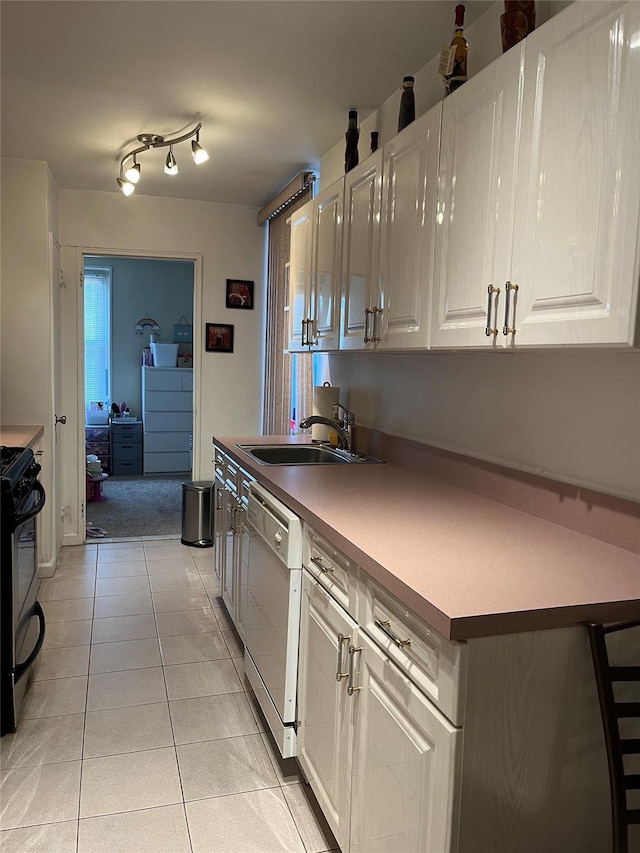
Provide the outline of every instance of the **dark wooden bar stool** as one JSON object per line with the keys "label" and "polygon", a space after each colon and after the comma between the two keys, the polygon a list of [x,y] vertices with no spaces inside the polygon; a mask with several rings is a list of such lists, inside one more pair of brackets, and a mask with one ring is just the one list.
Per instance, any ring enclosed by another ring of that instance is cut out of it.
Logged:
{"label": "dark wooden bar stool", "polygon": [[[626,794],[631,791],[640,791],[640,774],[625,771],[625,756],[640,755],[640,737],[621,737],[619,721],[623,719],[635,719],[640,723],[640,665],[611,665],[607,636],[620,632],[630,632],[640,626],[640,620],[605,626],[593,623],[588,623],[588,628],[604,731],[609,770],[612,807],[613,853],[629,853],[629,826],[640,823],[640,808],[629,808]],[[615,683],[634,683],[638,688],[633,702],[616,699]],[[629,643],[633,635],[629,634]]]}

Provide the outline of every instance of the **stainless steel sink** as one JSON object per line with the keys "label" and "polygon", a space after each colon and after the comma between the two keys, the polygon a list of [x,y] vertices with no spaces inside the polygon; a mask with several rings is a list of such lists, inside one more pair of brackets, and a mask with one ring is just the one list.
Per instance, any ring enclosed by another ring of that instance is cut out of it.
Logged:
{"label": "stainless steel sink", "polygon": [[382,461],[373,457],[371,457],[348,453],[344,451],[320,445],[306,444],[292,444],[290,445],[237,445],[237,447],[250,456],[259,464],[274,465],[301,465],[332,464],[377,463]]}

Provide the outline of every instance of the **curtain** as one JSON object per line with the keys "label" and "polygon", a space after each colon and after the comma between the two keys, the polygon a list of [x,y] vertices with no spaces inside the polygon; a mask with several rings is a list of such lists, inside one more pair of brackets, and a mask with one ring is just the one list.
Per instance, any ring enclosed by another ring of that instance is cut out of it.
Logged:
{"label": "curtain", "polygon": [[268,221],[268,254],[267,309],[265,365],[265,390],[263,420],[263,434],[268,435],[289,434],[294,407],[297,423],[305,414],[311,414],[312,356],[307,354],[291,354],[286,351],[288,343],[288,268],[290,249],[290,228],[288,221],[291,214],[311,198],[312,173],[302,173],[259,213],[258,222]]}
{"label": "curtain", "polygon": [[91,402],[102,402],[107,406],[110,400],[111,277],[111,268],[87,268],[84,273],[84,309],[85,323],[84,327],[85,357],[85,407],[89,408]]}

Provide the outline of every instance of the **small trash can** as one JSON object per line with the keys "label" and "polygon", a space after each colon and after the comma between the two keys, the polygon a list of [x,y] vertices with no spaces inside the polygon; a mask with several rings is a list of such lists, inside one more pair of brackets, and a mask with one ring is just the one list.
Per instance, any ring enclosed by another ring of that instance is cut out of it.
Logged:
{"label": "small trash can", "polygon": [[200,547],[213,547],[212,529],[213,514],[213,481],[191,481],[182,484],[182,535],[181,540],[182,544]]}

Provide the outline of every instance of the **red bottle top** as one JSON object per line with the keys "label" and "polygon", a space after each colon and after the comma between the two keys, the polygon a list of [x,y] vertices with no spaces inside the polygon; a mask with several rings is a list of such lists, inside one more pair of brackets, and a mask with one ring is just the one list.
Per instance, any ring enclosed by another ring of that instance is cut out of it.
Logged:
{"label": "red bottle top", "polygon": [[463,28],[465,9],[465,5],[460,4],[455,7],[455,22],[456,28]]}

